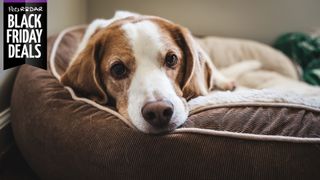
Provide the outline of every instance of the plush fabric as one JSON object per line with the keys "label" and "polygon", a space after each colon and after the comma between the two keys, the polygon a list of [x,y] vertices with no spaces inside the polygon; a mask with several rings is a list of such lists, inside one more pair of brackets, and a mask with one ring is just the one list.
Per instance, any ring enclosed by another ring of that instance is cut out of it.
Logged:
{"label": "plush fabric", "polygon": [[[83,101],[77,101],[72,98],[69,91],[63,87],[50,71],[41,70],[24,64],[19,71],[15,84],[11,101],[12,125],[17,144],[27,162],[40,178],[45,179],[209,179],[320,179],[320,110],[302,105],[298,106],[291,106],[287,104],[267,104],[259,103],[255,104],[237,105],[228,104],[200,109],[191,114],[187,122],[178,130],[169,134],[153,136],[144,134],[128,126],[116,116]],[[77,44],[83,33],[83,29],[77,29],[67,34],[60,45],[56,57],[57,72],[62,73],[75,50]],[[55,37],[51,37],[48,42],[49,56]],[[289,70],[287,76],[295,74]]]}
{"label": "plush fabric", "polygon": [[320,98],[319,94],[314,95],[306,96],[289,91],[285,92],[286,91],[280,91],[276,89],[264,89],[260,90],[252,89],[240,89],[230,92],[231,91],[224,92],[226,91],[216,91],[209,94],[205,96],[201,96],[193,99],[188,102],[189,107],[192,111],[198,108],[202,108],[202,107],[219,105],[234,104],[244,105],[245,104],[257,104],[258,106],[261,101],[261,105],[269,103],[274,105],[278,104],[283,103],[283,106],[303,106],[306,108],[312,108],[316,110],[320,108]]}

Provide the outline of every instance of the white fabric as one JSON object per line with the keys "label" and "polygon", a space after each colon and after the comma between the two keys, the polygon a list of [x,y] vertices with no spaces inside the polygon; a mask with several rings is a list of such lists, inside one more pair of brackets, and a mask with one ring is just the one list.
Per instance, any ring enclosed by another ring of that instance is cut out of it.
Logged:
{"label": "white fabric", "polygon": [[228,91],[224,91],[213,92],[206,96],[201,96],[191,100],[188,103],[191,110],[193,110],[207,106],[232,104],[233,105],[237,104],[254,103],[266,103],[271,104],[269,103],[274,103],[274,105],[279,104],[283,104],[300,105],[312,108],[316,110],[320,111],[320,97],[310,96],[309,97],[299,94],[291,92],[278,91],[273,89],[253,90],[255,89],[243,89],[233,92]]}

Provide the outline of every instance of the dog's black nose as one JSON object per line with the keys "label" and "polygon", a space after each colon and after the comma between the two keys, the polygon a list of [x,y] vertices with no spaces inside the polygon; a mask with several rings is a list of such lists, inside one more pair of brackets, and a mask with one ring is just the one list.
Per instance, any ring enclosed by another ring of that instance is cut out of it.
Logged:
{"label": "dog's black nose", "polygon": [[173,106],[170,102],[164,101],[157,101],[153,102],[150,102],[144,105],[144,106],[142,109],[142,115],[147,122],[153,126],[159,128],[165,127],[168,124],[172,117],[174,111]]}

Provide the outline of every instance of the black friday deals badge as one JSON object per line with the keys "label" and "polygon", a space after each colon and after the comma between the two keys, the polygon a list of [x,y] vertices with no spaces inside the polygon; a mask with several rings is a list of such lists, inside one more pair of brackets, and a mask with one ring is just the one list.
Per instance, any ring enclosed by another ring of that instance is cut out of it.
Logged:
{"label": "black friday deals badge", "polygon": [[3,61],[4,69],[8,69],[16,66],[24,64],[28,64],[45,69],[47,68],[47,0],[4,0],[4,56]]}

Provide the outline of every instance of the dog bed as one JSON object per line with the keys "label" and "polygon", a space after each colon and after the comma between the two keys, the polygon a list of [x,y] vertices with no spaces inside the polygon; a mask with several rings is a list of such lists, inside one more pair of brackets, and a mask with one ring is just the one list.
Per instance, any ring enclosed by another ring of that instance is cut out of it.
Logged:
{"label": "dog bed", "polygon": [[[58,36],[49,38],[48,42],[49,70],[45,71],[25,64],[20,68],[15,83],[11,102],[12,126],[17,144],[27,162],[40,178],[45,179],[196,179],[320,179],[320,111],[318,102],[313,99],[299,100],[279,95],[278,99],[269,91],[269,97],[263,99],[259,95],[268,94],[268,91],[261,93],[257,91],[258,101],[245,97],[222,101],[205,107],[198,105],[196,100],[192,102],[194,107],[187,121],[182,127],[171,133],[164,135],[146,135],[133,128],[131,124],[110,108],[100,106],[87,99],[76,97],[72,90],[65,88],[57,80],[66,68],[82,37],[85,27],[74,27],[61,32]],[[199,40],[201,44],[211,56],[218,67],[225,67],[235,62],[244,59],[260,59],[266,69],[277,71],[288,77],[297,79],[298,75],[294,67],[284,55],[264,45],[249,41],[210,37]],[[227,97],[235,95],[229,92],[222,92],[217,95],[217,102],[220,97]]]}

